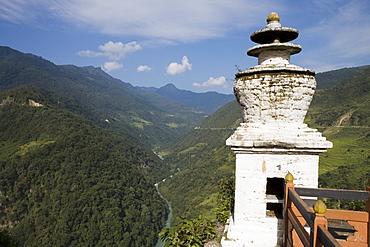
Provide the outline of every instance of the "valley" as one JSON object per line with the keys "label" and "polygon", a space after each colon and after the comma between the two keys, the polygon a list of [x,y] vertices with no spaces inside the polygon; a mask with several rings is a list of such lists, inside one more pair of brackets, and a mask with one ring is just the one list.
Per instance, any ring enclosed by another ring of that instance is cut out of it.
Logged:
{"label": "valley", "polygon": [[[198,94],[168,85],[158,89],[135,87],[110,76],[98,68],[67,65],[59,66],[34,55],[21,53],[8,47],[0,47],[0,193],[0,222],[4,229],[26,246],[155,246],[158,240],[158,232],[166,226],[169,213],[172,213],[171,226],[175,225],[182,217],[189,220],[197,219],[200,214],[207,219],[214,220],[220,181],[234,176],[235,156],[225,142],[242,121],[241,111],[233,95],[211,94]],[[326,138],[334,143],[334,147],[320,156],[320,186],[332,188],[363,189],[370,174],[370,66],[362,66],[317,74],[318,88],[305,120],[308,125],[321,131]],[[351,209],[351,203],[339,202],[341,207]]]}

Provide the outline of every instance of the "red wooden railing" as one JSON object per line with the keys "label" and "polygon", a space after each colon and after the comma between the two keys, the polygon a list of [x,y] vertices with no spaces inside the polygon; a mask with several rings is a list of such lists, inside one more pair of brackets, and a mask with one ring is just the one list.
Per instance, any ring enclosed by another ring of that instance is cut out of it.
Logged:
{"label": "red wooden railing", "polygon": [[[318,247],[323,246],[338,247],[342,246],[347,247],[355,247],[370,246],[369,235],[370,195],[370,187],[368,186],[365,191],[341,190],[309,188],[295,188],[292,175],[289,172],[286,178],[284,216],[284,242],[287,247],[293,246],[298,247],[302,246],[307,247]],[[334,198],[339,199],[361,200],[366,202],[366,211],[354,211],[327,209],[325,204],[321,200],[317,200],[312,207],[308,206],[301,196],[306,197]],[[343,221],[354,229],[352,236],[349,236],[344,239],[337,239],[329,232],[330,228],[328,221],[336,220]]]}

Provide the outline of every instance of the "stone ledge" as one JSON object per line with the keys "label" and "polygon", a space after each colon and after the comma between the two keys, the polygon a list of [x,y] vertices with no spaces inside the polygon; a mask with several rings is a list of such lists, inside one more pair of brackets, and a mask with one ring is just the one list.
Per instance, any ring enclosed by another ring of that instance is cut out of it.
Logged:
{"label": "stone ledge", "polygon": [[294,72],[295,73],[302,74],[315,75],[314,71],[310,69],[300,67],[296,65],[290,64],[283,64],[279,65],[272,65],[268,66],[262,65],[258,65],[246,70],[242,71],[239,72],[235,74],[236,78],[239,78],[243,76],[250,75],[261,74],[263,73],[267,74],[277,72],[285,72],[290,73]]}
{"label": "stone ledge", "polygon": [[285,50],[289,52],[289,55],[291,55],[299,53],[302,49],[302,48],[300,45],[292,43],[273,43],[271,44],[264,44],[255,46],[251,48],[247,51],[247,55],[251,56],[258,57],[261,52],[264,51],[268,50],[272,51]]}
{"label": "stone ledge", "polygon": [[325,152],[327,148],[332,148],[333,144],[324,137],[315,129],[308,128],[306,124],[299,125],[271,126],[267,126],[256,124],[252,124],[242,123],[230,137],[226,141],[226,145],[234,147],[232,149],[247,152],[254,152],[252,153],[261,152],[265,153],[278,152]]}

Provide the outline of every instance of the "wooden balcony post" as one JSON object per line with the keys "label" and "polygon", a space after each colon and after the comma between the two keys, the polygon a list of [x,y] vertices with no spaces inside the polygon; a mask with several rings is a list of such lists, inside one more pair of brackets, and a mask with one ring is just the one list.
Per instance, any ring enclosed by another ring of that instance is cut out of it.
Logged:
{"label": "wooden balcony post", "polygon": [[325,214],[327,210],[327,205],[326,207],[325,203],[320,200],[318,200],[314,203],[313,208],[315,213],[314,226],[311,230],[310,238],[311,236],[310,246],[315,247],[321,247],[322,245],[319,239],[318,238],[318,227],[321,226],[326,227],[324,228],[328,229],[328,223],[326,217],[325,219]]}
{"label": "wooden balcony post", "polygon": [[289,193],[288,193],[290,188],[294,189],[294,184],[293,182],[294,178],[293,176],[289,171],[285,178],[286,184],[285,182],[284,199],[284,215],[283,213],[284,221],[284,246],[292,246],[293,244],[292,232],[292,228],[290,225],[288,217],[288,209],[290,209],[292,204],[290,199],[289,198]]}

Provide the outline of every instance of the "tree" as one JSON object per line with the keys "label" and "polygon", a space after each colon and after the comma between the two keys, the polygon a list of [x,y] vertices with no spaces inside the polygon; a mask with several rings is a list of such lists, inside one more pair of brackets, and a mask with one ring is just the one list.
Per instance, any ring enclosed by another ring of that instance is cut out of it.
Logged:
{"label": "tree", "polygon": [[216,217],[218,221],[224,224],[226,223],[226,222],[229,218],[234,208],[234,204],[235,184],[235,178],[230,178],[228,179],[221,179],[220,181],[218,199],[218,205],[215,211],[216,211]]}
{"label": "tree", "polygon": [[185,246],[192,247],[197,247],[204,246],[205,242],[215,237],[216,233],[213,223],[201,216],[196,219],[191,221],[183,218],[176,227],[172,228],[167,228],[161,231],[159,235],[162,241],[165,241],[165,247],[173,246],[176,247],[181,247]]}
{"label": "tree", "polygon": [[0,246],[5,247],[18,247],[19,245],[15,239],[9,234],[7,230],[3,229],[1,230],[0,231]]}

